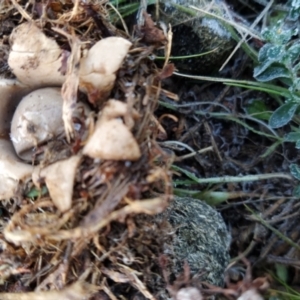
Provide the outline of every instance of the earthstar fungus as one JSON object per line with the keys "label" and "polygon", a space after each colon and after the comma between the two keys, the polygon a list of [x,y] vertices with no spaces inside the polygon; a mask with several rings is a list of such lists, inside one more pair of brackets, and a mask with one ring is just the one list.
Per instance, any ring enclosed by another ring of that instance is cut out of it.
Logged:
{"label": "earthstar fungus", "polygon": [[67,54],[59,47],[55,40],[48,37],[33,23],[28,22],[20,25],[14,29],[10,37],[11,49],[8,60],[8,64],[19,81],[26,85],[35,87],[52,86],[61,86],[65,80],[65,76],[60,71],[62,64],[63,55]]}
{"label": "earthstar fungus", "polygon": [[79,86],[80,90],[86,93],[91,103],[95,104],[99,101],[104,100],[108,97],[115,82],[116,77],[116,73],[119,69],[132,44],[131,42],[121,37],[108,37],[97,42],[88,52],[86,56],[81,59],[79,74],[80,81]]}
{"label": "earthstar fungus", "polygon": [[18,104],[24,95],[30,92],[32,89],[20,83],[16,80],[4,79],[0,79],[0,92],[1,96],[0,107],[0,200],[4,199],[8,199],[15,196],[18,191],[20,182],[30,179],[34,167],[22,162],[17,156],[11,142],[8,137],[11,119],[15,108]]}
{"label": "earthstar fungus", "polygon": [[[97,158],[111,160],[126,160],[133,161],[137,160],[142,156],[138,144],[130,130],[132,125],[134,122],[134,117],[137,117],[137,112],[133,110],[131,116],[127,104],[113,99],[110,99],[99,114],[99,118],[96,124],[95,129],[84,148],[83,149],[83,154],[87,155],[93,158]],[[129,128],[121,118],[127,119],[129,124]]]}
{"label": "earthstar fungus", "polygon": [[38,89],[24,97],[18,106],[13,117],[11,127],[11,139],[19,157],[26,161],[32,161],[32,149],[45,142],[56,137],[61,136],[64,134],[62,115],[62,106],[63,102],[59,88],[45,88],[41,89]]}
{"label": "earthstar fungus", "polygon": [[73,186],[76,173],[78,167],[81,159],[81,156],[75,155],[67,159],[58,161],[46,167],[39,171],[39,174],[35,174],[34,179],[36,186],[41,179],[44,180],[49,191],[49,193],[54,204],[59,210],[59,211],[64,212],[70,209],[72,205]]}

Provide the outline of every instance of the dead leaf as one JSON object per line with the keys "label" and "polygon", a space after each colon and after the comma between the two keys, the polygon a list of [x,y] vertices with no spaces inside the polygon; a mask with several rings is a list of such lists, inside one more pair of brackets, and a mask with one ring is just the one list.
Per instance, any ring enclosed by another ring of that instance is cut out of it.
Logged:
{"label": "dead leaf", "polygon": [[74,34],[70,37],[69,35],[69,41],[72,50],[68,63],[66,78],[61,91],[63,99],[63,118],[65,131],[68,142],[74,137],[74,129],[72,117],[76,106],[77,101],[77,97],[79,82],[79,73],[80,59],[81,53],[80,51],[81,45],[80,41]]}
{"label": "dead leaf", "polygon": [[152,19],[150,15],[145,12],[143,14],[145,22],[144,21],[144,26],[141,27],[142,40],[146,43],[149,44],[160,44],[167,41],[165,40],[167,40],[162,30],[155,27],[155,24]]}
{"label": "dead leaf", "polygon": [[160,80],[166,79],[167,78],[171,76],[172,76],[172,75],[175,70],[175,65],[172,63],[170,63],[165,66],[164,67],[158,75],[157,78]]}

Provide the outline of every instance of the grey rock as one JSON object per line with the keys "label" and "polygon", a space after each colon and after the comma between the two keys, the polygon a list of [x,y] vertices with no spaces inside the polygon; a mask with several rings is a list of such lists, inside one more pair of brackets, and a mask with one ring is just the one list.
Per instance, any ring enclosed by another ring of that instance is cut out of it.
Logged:
{"label": "grey rock", "polygon": [[228,20],[228,17],[222,5],[223,1],[197,0],[162,0],[160,7],[160,19],[166,24],[171,24],[173,33],[171,56],[184,56],[198,54],[214,50],[213,52],[196,58],[191,58],[173,61],[177,68],[182,71],[200,74],[207,74],[219,68],[223,63],[234,46],[230,33],[226,29],[220,21],[204,15],[194,10],[189,9],[196,14],[194,16],[183,10],[177,5],[180,5],[186,8],[190,5],[206,10],[209,6],[209,11]]}
{"label": "grey rock", "polygon": [[193,276],[199,276],[201,281],[206,281],[212,284],[220,286],[224,285],[224,272],[229,262],[229,249],[231,238],[224,221],[222,217],[215,209],[203,202],[197,199],[175,197],[175,199],[165,212],[158,217],[163,219],[167,217],[170,227],[172,239],[165,242],[164,249],[165,254],[171,258],[172,263],[170,267],[171,273],[177,276],[183,272],[184,260],[188,263]]}

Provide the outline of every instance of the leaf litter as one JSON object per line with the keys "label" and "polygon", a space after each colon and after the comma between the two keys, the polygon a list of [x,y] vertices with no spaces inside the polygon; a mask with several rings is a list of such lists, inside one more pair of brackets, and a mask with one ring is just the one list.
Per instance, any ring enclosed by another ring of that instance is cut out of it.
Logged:
{"label": "leaf litter", "polygon": [[[11,36],[8,63],[13,74],[8,70],[3,76],[9,78],[16,76],[25,86],[34,89],[53,86],[62,86],[62,116],[65,134],[57,136],[47,128],[47,140],[32,145],[30,163],[25,171],[16,173],[13,194],[3,194],[2,208],[8,213],[1,223],[1,279],[4,284],[0,298],[8,299],[88,299],[92,296],[103,298],[105,294],[115,300],[116,295],[133,295],[139,292],[148,299],[154,299],[155,284],[145,286],[151,268],[155,265],[147,256],[136,258],[132,250],[148,243],[148,255],[157,258],[162,251],[161,229],[157,229],[156,237],[145,231],[151,220],[141,218],[141,226],[136,227],[134,219],[137,214],[152,215],[163,212],[171,197],[171,174],[169,170],[170,160],[155,142],[157,124],[152,123],[160,89],[159,71],[148,57],[156,47],[163,47],[165,41],[160,36],[155,45],[140,44],[139,39],[131,38],[106,21],[107,13],[105,3],[82,4],[78,1],[51,2],[3,1],[0,7],[0,21],[12,20],[12,25],[6,34]],[[46,185],[49,194],[41,194],[34,199],[24,196],[37,188],[43,189]],[[90,112],[88,116],[77,105],[78,101],[84,101]],[[148,26],[143,34],[151,30],[152,41],[159,32]],[[129,242],[131,236],[141,236],[137,240]],[[4,135],[8,133],[4,127]],[[65,157],[59,156],[63,152]]]}

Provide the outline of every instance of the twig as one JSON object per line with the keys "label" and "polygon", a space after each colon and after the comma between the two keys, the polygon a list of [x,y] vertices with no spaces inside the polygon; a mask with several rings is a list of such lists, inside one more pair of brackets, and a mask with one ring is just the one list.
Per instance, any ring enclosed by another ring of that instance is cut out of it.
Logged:
{"label": "twig", "polygon": [[[242,34],[244,33],[240,33],[242,36],[241,40],[239,42],[224,63],[219,70],[220,71],[224,70],[223,69],[232,57],[240,47],[244,41],[245,41],[249,34],[248,33]],[[255,27],[259,22],[265,15],[267,12],[271,7],[274,1],[275,0],[271,0],[268,4],[263,10],[260,14],[255,20],[250,27],[250,29],[254,29]]]}
{"label": "twig", "polygon": [[203,149],[181,156],[175,158],[175,161],[181,161],[185,159],[190,158],[198,154],[202,154],[213,150],[213,148],[214,147],[211,146],[207,147]]}
{"label": "twig", "polygon": [[189,7],[197,11],[199,11],[214,18],[218,19],[228,24],[240,29],[242,31],[243,31],[249,35],[255,38],[260,40],[261,38],[261,37],[254,33],[249,30],[249,28],[243,25],[239,24],[236,23],[226,19],[220,16],[216,15],[212,13],[210,13],[204,10],[199,8],[192,5],[189,6]]}
{"label": "twig", "polygon": [[300,250],[300,246],[289,238],[283,234],[278,230],[274,228],[274,227],[270,225],[262,218],[252,210],[249,206],[245,205],[246,209],[251,212],[257,221],[258,221],[280,238],[286,242],[290,245],[294,247],[298,250]]}
{"label": "twig", "polygon": [[235,176],[214,177],[208,178],[199,178],[197,177],[192,173],[188,171],[177,166],[173,165],[172,168],[173,170],[181,172],[188,176],[191,179],[200,184],[209,183],[227,183],[255,181],[279,178],[281,178],[289,180],[294,180],[294,179],[291,175],[283,173],[272,173],[255,175]]}

